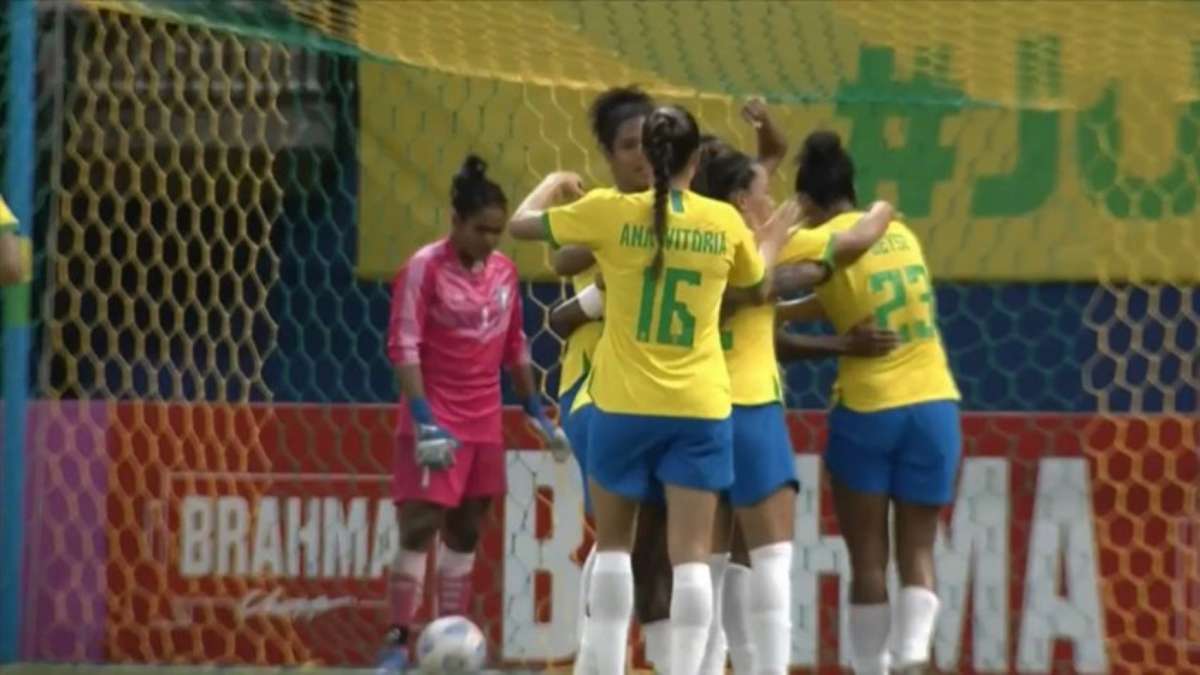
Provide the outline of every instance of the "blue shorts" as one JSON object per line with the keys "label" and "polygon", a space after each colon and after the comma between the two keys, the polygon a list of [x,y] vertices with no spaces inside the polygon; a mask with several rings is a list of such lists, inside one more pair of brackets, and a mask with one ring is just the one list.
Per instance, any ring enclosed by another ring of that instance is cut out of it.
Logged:
{"label": "blue shorts", "polygon": [[732,412],[734,481],[728,492],[728,502],[735,507],[748,507],[760,502],[786,485],[797,491],[799,487],[795,472],[795,459],[782,403],[772,403],[763,405],[747,406],[735,405]]}
{"label": "blue shorts", "polygon": [[662,486],[673,485],[716,492],[729,488],[733,481],[733,426],[730,418],[716,420],[674,417],[609,413],[594,407],[589,430],[587,475],[606,489],[625,498],[641,502],[662,501]]}
{"label": "blue shorts", "polygon": [[829,473],[840,483],[859,492],[888,495],[900,501],[918,504],[943,505],[952,502],[961,452],[961,431],[958,403],[943,400],[916,404],[872,412],[856,412],[838,404],[829,415],[829,437],[825,460]]}
{"label": "blue shorts", "polygon": [[587,377],[581,377],[576,383],[559,397],[561,426],[567,437],[581,472],[583,498],[585,513],[591,514],[592,510],[588,485],[587,470],[587,451],[588,431],[594,405],[588,404],[575,411],[571,412],[576,397]]}

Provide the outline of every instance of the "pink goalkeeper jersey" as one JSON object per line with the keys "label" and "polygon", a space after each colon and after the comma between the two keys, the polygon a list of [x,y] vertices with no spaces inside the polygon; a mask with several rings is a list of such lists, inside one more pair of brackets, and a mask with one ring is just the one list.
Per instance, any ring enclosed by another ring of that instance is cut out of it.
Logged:
{"label": "pink goalkeeper jersey", "polygon": [[[522,327],[522,309],[516,267],[508,257],[496,251],[471,271],[464,268],[448,240],[443,239],[419,249],[397,275],[394,281],[387,350],[394,365],[420,365],[427,398],[436,421],[462,442],[502,443],[501,416],[500,366],[528,363],[529,355]],[[399,432],[404,435],[412,435],[412,421],[403,404],[399,418]]]}

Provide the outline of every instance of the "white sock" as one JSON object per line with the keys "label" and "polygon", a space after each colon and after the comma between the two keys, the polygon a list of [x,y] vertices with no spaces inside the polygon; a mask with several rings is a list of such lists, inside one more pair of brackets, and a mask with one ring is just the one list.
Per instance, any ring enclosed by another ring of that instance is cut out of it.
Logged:
{"label": "white sock", "polygon": [[749,622],[749,587],[751,572],[749,568],[735,563],[730,565],[725,572],[722,588],[721,620],[726,636],[729,655],[735,675],[754,675],[755,657]]}
{"label": "white sock", "polygon": [[751,550],[750,613],[751,636],[755,646],[756,672],[762,675],[782,675],[787,674],[790,660],[790,630],[791,572],[793,549],[791,542],[779,542]]}
{"label": "white sock", "polygon": [[438,550],[437,561],[437,573],[456,577],[468,575],[473,572],[476,555],[474,551],[463,553],[448,548],[445,544],[441,543]]}
{"label": "white sock", "polygon": [[673,567],[673,585],[670,610],[671,633],[668,672],[674,675],[690,675],[698,673],[704,657],[710,624],[713,618],[713,587],[708,565],[701,563],[685,563]]}
{"label": "white sock", "polygon": [[592,574],[595,565],[596,549],[594,543],[581,567],[577,612],[577,621],[576,642],[581,640],[588,614],[587,604]]}
{"label": "white sock", "polygon": [[930,657],[930,648],[932,635],[940,604],[936,594],[925,588],[914,586],[905,586],[900,591],[897,598],[895,650],[895,667],[899,668],[928,661]]}
{"label": "white sock", "polygon": [[466,552],[457,552],[447,548],[444,543],[439,545],[436,568],[438,576],[437,583],[438,616],[467,615],[471,605],[472,595],[472,575],[476,557],[474,551]]}
{"label": "white sock", "polygon": [[709,558],[709,569],[713,592],[713,619],[710,624],[703,660],[700,669],[701,675],[718,675],[725,672],[727,649],[725,632],[723,628],[721,619],[723,612],[723,596],[722,589],[724,576],[727,572],[730,555],[726,553],[712,553]]}
{"label": "white sock", "polygon": [[665,619],[644,623],[641,628],[643,638],[645,659],[654,670],[661,675],[667,673],[668,661],[668,651],[670,640],[670,621]]}
{"label": "white sock", "polygon": [[888,636],[891,618],[891,606],[885,602],[880,604],[851,604],[849,611],[849,623],[852,652],[852,664],[855,675],[888,675]]}
{"label": "white sock", "polygon": [[388,600],[391,626],[407,628],[411,626],[414,616],[421,605],[424,594],[424,581],[426,573],[427,555],[424,551],[410,551],[398,546],[388,578]]}
{"label": "white sock", "polygon": [[588,603],[591,615],[585,626],[576,665],[578,673],[586,662],[588,672],[598,675],[623,675],[625,667],[628,633],[633,605],[633,578],[630,556],[627,552],[596,552]]}

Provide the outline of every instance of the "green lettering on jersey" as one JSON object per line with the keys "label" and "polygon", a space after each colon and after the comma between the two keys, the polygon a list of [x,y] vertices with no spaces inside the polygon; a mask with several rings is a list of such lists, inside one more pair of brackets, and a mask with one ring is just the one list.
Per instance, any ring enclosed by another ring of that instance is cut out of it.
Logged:
{"label": "green lettering on jersey", "polygon": [[[664,236],[663,249],[705,254],[724,255],[726,250],[725,234],[721,232],[708,232],[687,228],[669,228]],[[653,249],[656,245],[656,239],[653,230],[650,226],[629,224],[622,225],[618,243],[622,247],[646,249]]]}
{"label": "green lettering on jersey", "polygon": [[902,234],[892,233],[888,233],[869,249],[872,255],[878,255],[895,252],[906,251],[910,249],[910,243],[908,238]]}
{"label": "green lettering on jersey", "polygon": [[[700,271],[668,267],[662,271],[662,294],[660,302],[658,326],[655,343],[689,348],[693,346],[695,333],[695,320],[686,303],[677,299],[677,287],[681,284],[692,286],[701,286],[702,277]],[[641,302],[635,331],[636,339],[641,342],[651,342],[651,329],[654,317],[654,305],[659,283],[659,276],[653,268],[647,267],[644,274]]]}
{"label": "green lettering on jersey", "polygon": [[[922,264],[914,264],[903,267],[885,270],[871,274],[868,278],[869,293],[886,296],[876,306],[874,312],[877,326],[884,327],[897,332],[902,342],[929,339],[937,336],[933,294],[926,267]],[[916,302],[910,305],[910,300],[915,298]]]}
{"label": "green lettering on jersey", "polygon": [[635,226],[636,234],[633,245],[640,248],[643,248],[650,244],[653,238],[647,227],[643,226]]}
{"label": "green lettering on jersey", "polygon": [[630,224],[626,223],[622,228],[619,240],[619,245],[632,248],[644,248],[653,246],[653,237],[646,226]]}

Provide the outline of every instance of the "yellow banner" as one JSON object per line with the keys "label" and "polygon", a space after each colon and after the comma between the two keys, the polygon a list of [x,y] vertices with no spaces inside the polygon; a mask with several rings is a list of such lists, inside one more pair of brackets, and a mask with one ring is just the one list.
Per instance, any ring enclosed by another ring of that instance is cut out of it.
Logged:
{"label": "yellow banner", "polygon": [[[625,3],[441,3],[361,3],[353,37],[359,46],[401,62],[360,64],[360,275],[386,279],[416,246],[446,232],[450,178],[468,151],[485,156],[514,206],[545,172],[560,168],[579,170],[593,186],[608,183],[606,168],[587,127],[587,105],[603,86],[638,82],[661,98],[688,104],[707,129],[751,150],[754,136],[737,115],[743,97],[763,94],[793,143],[815,127],[842,131],[858,164],[859,199],[893,198],[922,236],[936,274],[943,278],[982,280],[1200,280],[1200,214],[1197,210],[1200,154],[1200,11],[1185,3],[992,3],[910,2],[833,3],[719,2]],[[544,247],[507,243],[526,277],[546,277]],[[774,186],[782,197],[793,179],[786,167]]]}

